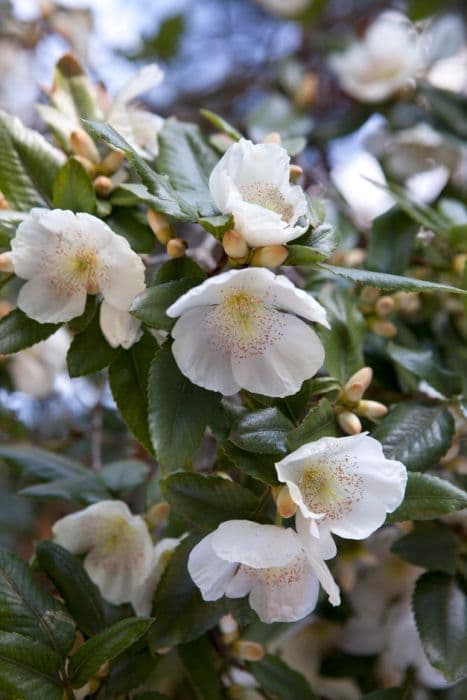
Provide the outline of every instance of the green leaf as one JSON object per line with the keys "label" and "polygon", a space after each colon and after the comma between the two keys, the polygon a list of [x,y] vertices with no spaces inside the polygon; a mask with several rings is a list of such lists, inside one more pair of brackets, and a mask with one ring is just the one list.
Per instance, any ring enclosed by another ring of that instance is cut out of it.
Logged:
{"label": "green leaf", "polygon": [[62,656],[66,654],[74,642],[75,634],[75,625],[61,604],[56,600],[38,584],[27,564],[13,554],[4,549],[0,549],[0,629],[8,632],[13,631],[36,640],[50,647]]}
{"label": "green leaf", "polygon": [[434,522],[418,522],[413,530],[396,541],[391,547],[391,551],[404,560],[426,569],[442,571],[451,574],[455,574],[459,552],[459,540],[451,528],[442,523]]}
{"label": "green leaf", "polygon": [[0,247],[5,250],[10,250],[10,242],[12,238],[14,238],[17,229],[19,225],[25,218],[27,214],[20,212],[9,210],[0,210]]}
{"label": "green leaf", "polygon": [[215,529],[222,521],[234,519],[252,519],[258,507],[258,499],[253,493],[235,482],[216,476],[208,476],[192,473],[176,473],[160,482],[161,491],[164,497],[174,509],[176,513],[197,527]]}
{"label": "green leaf", "polygon": [[60,328],[60,324],[40,323],[29,318],[19,309],[15,309],[8,314],[0,319],[0,354],[11,354],[32,346],[50,336]]}
{"label": "green leaf", "polygon": [[204,601],[197,587],[192,580],[187,568],[187,562],[190,551],[200,539],[192,534],[180,543],[171,556],[157,588],[153,601],[153,613],[155,621],[149,633],[149,643],[153,651],[163,647],[169,647],[189,642],[198,637],[209,629],[215,626],[222,615],[226,614],[226,608],[223,600],[208,602]]}
{"label": "green leaf", "polygon": [[465,139],[467,138],[467,100],[464,95],[448,90],[438,88],[425,81],[420,81],[418,84],[418,91],[425,97],[429,104],[432,112],[441,122],[442,124],[459,137]]}
{"label": "green leaf", "polygon": [[216,661],[217,660],[212,646],[208,637],[205,635],[187,644],[183,644],[178,647],[178,652],[181,660],[198,700],[220,700],[223,696]]}
{"label": "green leaf", "polygon": [[92,504],[102,500],[110,498],[110,494],[105,487],[104,482],[99,474],[93,474],[89,472],[87,476],[53,480],[48,482],[29,486],[20,490],[19,495],[40,500],[48,501],[53,499],[69,501],[80,503],[86,505]]}
{"label": "green leaf", "polygon": [[288,451],[286,439],[288,434],[293,428],[293,423],[276,408],[274,407],[251,412],[241,416],[234,423],[229,439],[239,448],[259,454],[283,454]]}
{"label": "green leaf", "polygon": [[126,492],[134,489],[143,483],[147,478],[150,472],[149,466],[145,463],[136,459],[122,459],[106,465],[100,470],[99,475],[102,479],[109,490],[114,493]]}
{"label": "green leaf", "polygon": [[62,700],[63,690],[59,675],[61,660],[59,656],[42,644],[16,633],[11,633],[0,631],[0,690],[2,697],[17,700]]}
{"label": "green leaf", "polygon": [[311,408],[300,425],[289,433],[287,437],[287,443],[290,450],[295,450],[307,443],[315,441],[324,436],[332,436],[338,434],[333,407],[327,399],[323,398],[319,403]]}
{"label": "green leaf", "polygon": [[261,688],[278,700],[315,700],[315,696],[303,675],[290,668],[285,662],[276,656],[268,654],[261,661],[249,664],[248,668],[258,682]]}
{"label": "green leaf", "polygon": [[[87,130],[94,136],[103,140],[117,148],[124,151],[135,171],[141,179],[144,186],[150,195],[151,206],[158,212],[175,218],[181,221],[195,221],[199,218],[196,210],[181,198],[177,194],[171,185],[168,178],[155,172],[144,159],[140,157],[128,143],[108,124],[84,120]],[[138,191],[145,191],[141,186]],[[132,186],[133,192],[136,186]]]}
{"label": "green leaf", "polygon": [[446,396],[450,396],[454,394],[460,394],[462,390],[462,381],[460,376],[438,365],[435,360],[433,354],[430,350],[414,350],[402,347],[393,343],[389,343],[386,349],[387,354],[398,366],[414,374],[419,378],[425,380],[438,391]]}
{"label": "green leaf", "polygon": [[406,214],[396,207],[391,209],[374,219],[372,225],[372,233],[368,249],[367,264],[370,269],[385,273],[401,274],[408,269],[418,227],[418,226],[408,218]]}
{"label": "green leaf", "polygon": [[467,507],[467,493],[457,487],[446,480],[416,472],[409,472],[406,490],[403,502],[394,512],[388,515],[387,522],[399,522],[409,520],[430,520],[460,510]]}
{"label": "green leaf", "polygon": [[0,457],[6,460],[21,469],[23,473],[46,481],[63,478],[74,478],[78,476],[88,476],[90,471],[76,461],[62,455],[49,451],[27,445],[12,445],[0,445]]}
{"label": "green leaf", "polygon": [[120,654],[133,644],[148,631],[153,622],[152,618],[142,618],[130,617],[117,622],[85,642],[71,658],[69,666],[69,678],[74,688],[80,688],[94,675],[105,662],[111,660]]}
{"label": "green leaf", "polygon": [[27,212],[34,206],[46,207],[51,199],[53,182],[59,170],[65,159],[62,153],[48,143],[44,137],[37,132],[25,127],[19,119],[0,110],[0,190],[6,198],[13,209]]}
{"label": "green leaf", "polygon": [[156,240],[154,234],[148,225],[146,215],[136,208],[113,206],[111,215],[106,221],[112,230],[126,239],[135,253],[152,253],[156,244]]}
{"label": "green leaf", "polygon": [[314,265],[327,257],[327,256],[313,249],[308,246],[292,244],[287,246],[288,256],[283,264],[289,266],[301,266]]}
{"label": "green leaf", "polygon": [[144,333],[141,339],[127,351],[122,351],[109,367],[109,381],[112,394],[121,414],[127,425],[134,435],[149,452],[153,451],[152,445],[149,433],[148,418],[148,383],[149,369],[154,356],[158,350],[158,346],[155,340],[148,333]]}
{"label": "green leaf", "polygon": [[102,631],[106,625],[103,600],[97,587],[90,579],[79,558],[75,556],[59,545],[50,541],[44,541],[37,544],[36,551],[37,559],[41,568],[53,583],[62,597],[67,608],[73,617],[81,631],[89,637]]}
{"label": "green leaf", "polygon": [[166,311],[177,299],[190,289],[199,284],[200,280],[195,278],[182,278],[150,287],[137,297],[133,303],[131,309],[131,313],[147,325],[158,329],[170,331],[177,320],[166,315]]}
{"label": "green leaf", "polygon": [[278,455],[256,454],[239,448],[228,440],[224,440],[221,445],[222,450],[230,461],[242,471],[256,479],[270,485],[277,485],[278,481],[274,463]]}
{"label": "green leaf", "polygon": [[149,424],[152,441],[164,474],[184,466],[188,462],[199,445],[212,415],[219,409],[220,395],[193,385],[180,371],[174,359],[170,344],[165,344],[156,355],[151,365],[149,376]]}
{"label": "green leaf", "polygon": [[387,458],[401,461],[408,469],[416,471],[423,471],[437,464],[440,458],[446,453],[450,446],[454,432],[454,420],[449,411],[440,405],[428,406],[409,401],[399,404],[383,419],[373,433],[373,437],[382,443],[384,453]]}
{"label": "green leaf", "polygon": [[326,308],[330,329],[321,327],[317,329],[325,349],[325,364],[330,375],[337,378],[344,384],[351,375],[365,365],[362,349],[365,322],[362,315],[355,302],[347,292],[335,288],[332,292],[323,294],[320,300]]}
{"label": "green leaf", "polygon": [[422,575],[416,582],[413,598],[413,607],[416,623],[425,652],[431,664],[440,671],[448,681],[453,682],[460,679],[467,674],[467,597],[465,588],[459,580],[446,574],[437,572],[429,572]]}
{"label": "green leaf", "polygon": [[91,321],[82,332],[74,337],[67,354],[67,366],[70,377],[76,377],[94,373],[105,368],[118,356],[120,349],[111,347],[107,342],[102,333],[100,326],[99,313],[96,313]]}
{"label": "green leaf", "polygon": [[426,291],[441,291],[462,294],[467,294],[465,290],[448,285],[395,275],[352,268],[339,267],[325,263],[320,263],[319,268],[357,284],[375,287],[382,290],[393,290],[425,292]]}
{"label": "green leaf", "polygon": [[216,209],[212,201],[208,184],[209,177],[219,158],[216,152],[208,145],[197,126],[193,124],[180,122],[174,118],[166,119],[158,136],[159,144],[158,169],[168,176],[172,187],[182,199],[198,212],[201,217],[207,217],[217,214]]}
{"label": "green leaf", "polygon": [[404,700],[403,691],[399,688],[388,688],[381,690],[377,690],[362,696],[361,700]]}
{"label": "green leaf", "polygon": [[218,216],[204,217],[199,219],[198,223],[210,233],[218,239],[221,240],[224,234],[228,231],[234,228],[234,220],[232,215],[216,215]]}
{"label": "green leaf", "polygon": [[162,284],[172,281],[179,280],[184,278],[189,279],[196,279],[203,282],[206,278],[206,274],[202,268],[193,260],[186,256],[178,258],[175,258],[164,263],[158,270],[154,279],[154,285]]}
{"label": "green leaf", "polygon": [[91,178],[79,161],[71,157],[60,169],[53,183],[53,204],[54,208],[70,210],[74,212],[85,212],[90,214],[94,214],[96,210],[96,197]]}
{"label": "green leaf", "polygon": [[167,696],[162,694],[158,692],[154,692],[150,691],[148,692],[138,693],[134,698],[134,700],[170,700]]}
{"label": "green leaf", "polygon": [[205,117],[215,128],[224,133],[228,135],[233,141],[238,141],[242,138],[242,134],[233,126],[222,117],[218,114],[210,110],[206,109],[201,109],[200,111],[203,117]]}
{"label": "green leaf", "polygon": [[[137,651],[138,643],[115,659],[111,665],[110,672],[106,680],[106,692],[110,697],[125,695],[136,688],[140,687],[154,671],[157,665],[157,659],[152,656],[146,644],[144,649]],[[152,693],[148,693],[148,699],[153,697]],[[156,698],[162,697],[155,693]],[[144,696],[143,695],[136,696],[139,698]]]}

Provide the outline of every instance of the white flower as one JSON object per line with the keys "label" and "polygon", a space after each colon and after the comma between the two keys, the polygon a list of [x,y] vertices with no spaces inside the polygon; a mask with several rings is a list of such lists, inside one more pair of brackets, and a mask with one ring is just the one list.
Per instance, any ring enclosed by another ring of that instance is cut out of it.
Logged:
{"label": "white flower", "polygon": [[162,575],[166,567],[171,555],[180,542],[182,538],[164,538],[158,542],[153,551],[153,559],[150,572],[144,581],[137,586],[133,592],[131,602],[137,615],[142,616],[149,616],[151,612],[153,596]]}
{"label": "white flower", "polygon": [[138,255],[132,251],[126,239],[116,234],[101,220],[89,214],[58,210],[33,209],[28,217],[22,221],[11,244],[13,266],[17,275],[27,281],[19,292],[18,307],[31,318],[43,323],[65,322],[82,314],[85,307],[87,295],[101,293],[105,301],[120,311],[127,311],[136,295],[144,290],[144,266]]}
{"label": "white flower", "polygon": [[303,234],[308,229],[308,221],[299,226],[298,220],[306,215],[307,209],[306,199],[303,191],[299,186],[291,185],[289,171],[290,159],[285,149],[275,144],[254,144],[250,141],[242,139],[230,147],[214,168],[210,176],[209,183],[210,192],[215,204],[223,214],[232,214],[235,222],[235,230],[241,234],[249,245],[254,247],[285,243]]}
{"label": "white flower", "polygon": [[58,374],[66,369],[66,356],[70,343],[70,335],[64,328],[60,328],[57,332],[45,340],[12,356],[7,367],[16,390],[26,393],[37,399],[42,399],[51,394],[54,389],[55,382]]}
{"label": "white flower", "polygon": [[364,539],[383,524],[387,513],[393,511],[403,500],[407,478],[406,468],[402,463],[385,458],[381,444],[369,435],[361,434],[341,438],[325,437],[302,446],[275,465],[279,481],[287,484],[292,499],[298,505],[300,512],[297,516],[297,527],[304,526],[305,518],[310,533],[323,540],[323,547],[331,546],[331,533],[350,539]]}
{"label": "white flower", "polygon": [[132,515],[126,504],[120,501],[102,501],[56,521],[52,531],[56,542],[74,554],[85,554],[84,566],[91,579],[98,587],[103,597],[110,602],[116,605],[132,601],[136,590],[151,573],[154,559],[154,547],[147,527],[142,517]]}
{"label": "white flower", "polygon": [[312,0],[257,0],[255,1],[266,10],[281,17],[290,17],[302,12],[311,5]]}
{"label": "white flower", "polygon": [[157,64],[149,64],[138,71],[121,89],[115,97],[105,118],[112,127],[127,140],[130,145],[143,157],[155,158],[158,153],[158,134],[163,125],[164,121],[160,116],[142,109],[131,103],[134,98],[160,84],[164,78],[164,74]]}
{"label": "white flower", "polygon": [[324,308],[305,292],[296,288],[286,277],[261,268],[250,268],[238,271],[230,271],[211,278],[180,297],[166,312],[171,317],[180,317],[172,331],[174,357],[180,369],[192,382],[208,389],[231,395],[243,389],[270,396],[284,396],[296,393],[304,380],[314,375],[321,366],[324,358],[324,349],[316,333],[296,315],[328,326]]}
{"label": "white flower", "polygon": [[225,595],[231,598],[238,598],[249,594],[249,603],[263,622],[288,621],[299,620],[312,612],[317,602],[320,582],[328,593],[331,603],[335,605],[340,603],[339,591],[324,561],[314,552],[305,549],[299,536],[294,530],[281,528],[273,525],[264,525],[244,520],[232,520],[223,523],[213,532],[205,537],[190,553],[188,564],[189,573],[206,601],[216,600]]}
{"label": "white flower", "polygon": [[127,311],[118,310],[107,302],[103,301],[100,308],[100,326],[104,336],[111,347],[115,348],[120,346],[128,350],[142,335],[141,322],[133,316]]}
{"label": "white flower", "polygon": [[414,27],[405,16],[395,12],[386,12],[379,16],[367,31],[362,41],[352,44],[346,51],[331,56],[330,64],[338,76],[344,90],[355,98],[364,102],[377,102],[388,98],[407,83],[422,68],[422,45]]}

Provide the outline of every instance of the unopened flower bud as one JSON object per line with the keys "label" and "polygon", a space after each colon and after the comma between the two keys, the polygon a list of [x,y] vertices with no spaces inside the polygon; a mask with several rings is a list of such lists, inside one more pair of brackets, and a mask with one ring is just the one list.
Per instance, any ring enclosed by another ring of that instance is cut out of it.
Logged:
{"label": "unopened flower bud", "polygon": [[281,145],[281,136],[279,132],[271,132],[264,137],[263,142],[263,143]]}
{"label": "unopened flower bud", "polygon": [[0,192],[0,210],[5,210],[10,209],[10,206],[8,200],[4,197],[3,193]]}
{"label": "unopened flower bud", "polygon": [[294,516],[297,510],[297,505],[292,499],[287,485],[284,485],[279,492],[276,501],[276,507],[279,514],[282,518],[290,518]]}
{"label": "unopened flower bud", "polygon": [[348,411],[341,411],[337,416],[337,420],[340,426],[345,433],[350,435],[359,434],[362,430],[362,426],[360,421],[357,415],[352,412]]}
{"label": "unopened flower bud", "polygon": [[394,299],[390,296],[385,295],[379,298],[375,305],[375,310],[378,315],[383,317],[389,315],[393,311],[395,307],[395,303]]}
{"label": "unopened flower bud", "polygon": [[115,173],[120,167],[125,159],[125,155],[123,151],[119,149],[110,152],[104,159],[101,163],[99,167],[100,172],[105,175],[111,175]]}
{"label": "unopened flower bud", "polygon": [[258,642],[240,639],[233,644],[232,651],[233,655],[237,657],[238,659],[253,662],[261,660],[265,654],[265,648]]}
{"label": "unopened flower bud", "polygon": [[361,400],[356,408],[357,413],[363,417],[374,418],[385,416],[388,412],[388,408],[383,404],[379,402],[370,400]]}
{"label": "unopened flower bud", "polygon": [[165,655],[169,654],[172,650],[172,647],[159,647],[161,648],[156,648],[156,653],[159,655]]}
{"label": "unopened flower bud", "polygon": [[232,259],[243,258],[248,255],[249,249],[248,245],[245,240],[241,235],[241,234],[234,230],[229,230],[224,235],[222,241],[223,246],[226,253]]}
{"label": "unopened flower bud", "polygon": [[[371,383],[373,376],[373,371],[371,367],[365,366],[352,375],[344,386],[343,391],[346,396],[351,400],[359,400],[365,391],[367,390]],[[362,394],[356,398],[350,398],[349,392],[352,394],[357,395],[357,389],[351,389],[356,386],[363,388]]]}
{"label": "unopened flower bud", "polygon": [[376,319],[372,319],[369,323],[369,327],[375,334],[380,336],[384,338],[394,338],[397,334],[397,327],[391,321],[385,320]]}
{"label": "unopened flower bud", "polygon": [[455,255],[452,261],[452,265],[453,269],[459,276],[463,274],[465,265],[467,264],[467,254],[459,254]]}
{"label": "unopened flower bud", "polygon": [[298,107],[303,108],[310,106],[314,101],[318,92],[319,84],[319,78],[317,74],[313,72],[307,72],[304,76],[294,94],[294,100]]}
{"label": "unopened flower bud", "polygon": [[101,176],[96,177],[93,183],[94,189],[97,195],[104,198],[108,196],[112,191],[114,187],[112,180],[108,177],[104,175],[99,175]]}
{"label": "unopened flower bud", "polygon": [[352,403],[358,402],[362,397],[364,393],[365,389],[362,383],[355,382],[344,389],[342,393],[342,400]]}
{"label": "unopened flower bud", "polygon": [[145,520],[149,528],[153,529],[165,522],[168,518],[170,510],[170,506],[166,501],[162,501],[158,503],[153,505],[145,515]]}
{"label": "unopened flower bud", "polygon": [[9,251],[0,254],[0,272],[7,273],[13,273],[14,269],[12,257],[12,253]]}
{"label": "unopened flower bud", "polygon": [[236,621],[231,614],[227,614],[221,618],[219,622],[219,626],[224,644],[230,644],[234,642],[238,637],[238,625]]}
{"label": "unopened flower bud", "polygon": [[290,180],[293,182],[297,180],[303,173],[303,168],[297,164],[293,164],[289,166]]}
{"label": "unopened flower bud", "polygon": [[373,287],[364,287],[360,295],[360,300],[364,303],[374,305],[379,297],[379,292],[377,288]]}
{"label": "unopened flower bud", "polygon": [[166,218],[161,214],[152,209],[148,209],[147,216],[148,224],[158,240],[163,245],[167,245],[169,241],[173,238],[173,232]]}
{"label": "unopened flower bud", "polygon": [[77,77],[83,74],[83,69],[75,56],[71,52],[67,52],[60,58],[57,64],[57,68],[65,77],[70,78]]}
{"label": "unopened flower bud", "polygon": [[282,245],[269,245],[256,249],[250,261],[251,265],[270,268],[274,268],[284,263],[288,256],[288,249]]}
{"label": "unopened flower bud", "polygon": [[398,307],[401,312],[407,315],[411,315],[415,313],[419,310],[420,306],[420,298],[417,292],[399,292],[395,295],[395,299]]}
{"label": "unopened flower bud", "polygon": [[87,132],[81,129],[73,131],[70,136],[70,144],[72,149],[75,154],[86,158],[94,163],[98,163],[100,159],[100,156],[97,148],[94,142]]}
{"label": "unopened flower bud", "polygon": [[96,173],[96,164],[90,161],[89,159],[79,155],[73,155],[73,159],[79,162],[90,176],[93,177]]}

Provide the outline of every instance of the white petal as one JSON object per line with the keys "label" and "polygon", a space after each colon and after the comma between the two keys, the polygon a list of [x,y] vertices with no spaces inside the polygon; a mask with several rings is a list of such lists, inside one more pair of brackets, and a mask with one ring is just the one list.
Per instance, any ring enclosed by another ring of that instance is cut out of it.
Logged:
{"label": "white petal", "polygon": [[300,316],[310,321],[319,323],[328,328],[330,327],[326,316],[326,311],[322,305],[306,292],[297,288],[288,278],[283,275],[276,275],[273,284],[270,288],[267,301],[280,309]]}
{"label": "white petal", "polygon": [[304,380],[314,376],[323,364],[324,358],[324,349],[320,340],[314,331],[298,318],[289,314],[281,314],[284,324],[282,336],[271,344],[261,356],[242,359],[232,358],[233,376],[240,386],[252,392],[272,396],[282,397],[295,394],[300,388]]}
{"label": "white petal", "polygon": [[207,389],[220,392],[225,396],[229,396],[238,392],[240,387],[233,377],[230,354],[226,353],[210,344],[209,329],[203,325],[206,317],[206,307],[192,309],[179,318],[172,331],[174,342],[172,346],[172,351],[180,371],[194,383]]}
{"label": "white petal", "polygon": [[264,525],[245,520],[231,520],[221,524],[211,536],[211,546],[216,556],[225,561],[240,563],[255,568],[279,567],[287,564],[301,551],[301,546],[296,534],[291,528],[284,529],[273,525]]}
{"label": "white petal", "polygon": [[319,584],[313,569],[309,565],[304,556],[300,553],[289,566],[259,579],[253,587],[249,597],[250,606],[255,610],[262,621],[267,623],[278,622],[291,622],[301,619],[313,611],[317,603],[319,591]]}
{"label": "white petal", "polygon": [[114,234],[111,244],[99,255],[99,263],[98,278],[101,291],[105,300],[113,306],[122,311],[128,311],[134,298],[145,289],[145,268],[141,259],[131,248],[127,240],[121,236]]}
{"label": "white petal", "polygon": [[71,294],[67,295],[59,292],[48,279],[39,277],[27,281],[20,290],[17,302],[18,307],[29,317],[41,323],[54,323],[65,322],[79,316],[84,312],[87,296],[85,288],[79,288]]}
{"label": "white petal", "polygon": [[125,503],[118,501],[101,501],[86,508],[59,519],[52,527],[52,532],[57,543],[74,554],[80,554],[90,549],[100,538],[100,531],[107,523],[117,517],[130,518],[131,514]]}
{"label": "white petal", "polygon": [[124,349],[128,349],[141,337],[141,322],[128,312],[116,309],[104,300],[101,305],[100,312],[100,326],[103,334],[109,344],[115,348],[121,345]]}
{"label": "white petal", "polygon": [[234,575],[237,568],[237,564],[221,559],[214,551],[212,546],[213,538],[215,533],[211,533],[204,538],[194,547],[189,556],[188,563],[188,570],[191,577],[200,590],[204,600],[209,601],[217,600],[223,596],[227,585]]}
{"label": "white petal", "polygon": [[164,73],[157,64],[153,63],[143,67],[124,84],[115,97],[109,113],[112,114],[112,110],[118,103],[127,103],[139,95],[159,85],[164,80]]}
{"label": "white petal", "polygon": [[180,538],[165,538],[157,543],[153,553],[153,559],[150,573],[143,582],[138,584],[136,588],[132,591],[131,603],[135,611],[138,616],[149,616],[151,613],[153,596],[158,585],[159,581],[173,551],[179,545]]}
{"label": "white petal", "polygon": [[310,531],[310,520],[299,511],[295,517],[295,523],[298,534],[305,549],[316,557],[326,560],[335,557],[337,553],[337,548],[329,529],[323,526],[320,526],[319,521],[316,530]]}
{"label": "white petal", "polygon": [[218,304],[223,301],[225,289],[240,285],[238,274],[245,271],[232,270],[227,272],[217,275],[194,287],[184,294],[173,304],[166,311],[167,315],[174,318],[180,316],[189,310],[202,306],[209,306]]}

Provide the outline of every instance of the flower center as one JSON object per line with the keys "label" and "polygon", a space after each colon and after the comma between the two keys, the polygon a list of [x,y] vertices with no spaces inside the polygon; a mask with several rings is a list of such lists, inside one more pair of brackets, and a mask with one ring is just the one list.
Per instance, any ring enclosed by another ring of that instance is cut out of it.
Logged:
{"label": "flower center", "polygon": [[353,471],[349,471],[347,462],[348,457],[343,458],[344,464],[339,459],[328,456],[325,460],[306,469],[303,474],[300,486],[305,504],[309,510],[317,514],[324,514],[327,519],[336,520],[352,510],[353,504],[359,501],[363,494],[361,477]]}
{"label": "flower center", "polygon": [[99,286],[96,277],[98,261],[95,251],[83,248],[77,251],[69,260],[68,267],[70,275],[79,283],[85,285],[89,294],[96,294],[99,290]]}
{"label": "flower center", "polygon": [[237,359],[242,359],[262,356],[271,345],[282,337],[284,330],[284,323],[281,314],[271,307],[267,306],[255,296],[241,290],[235,290],[227,295],[224,301],[213,307],[208,311],[204,322],[210,333],[209,341],[215,349],[226,353],[230,353]]}
{"label": "flower center", "polygon": [[265,585],[274,587],[293,584],[301,580],[305,574],[306,560],[302,554],[298,554],[288,565],[280,567],[256,568],[251,567],[242,564],[240,567],[248,576]]}
{"label": "flower center", "polygon": [[293,208],[286,200],[280,191],[276,188],[268,183],[257,182],[246,185],[239,186],[239,190],[244,200],[251,204],[255,204],[279,214],[284,221],[289,221],[293,215]]}

